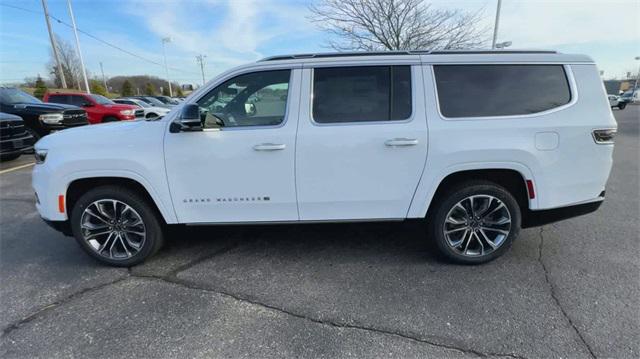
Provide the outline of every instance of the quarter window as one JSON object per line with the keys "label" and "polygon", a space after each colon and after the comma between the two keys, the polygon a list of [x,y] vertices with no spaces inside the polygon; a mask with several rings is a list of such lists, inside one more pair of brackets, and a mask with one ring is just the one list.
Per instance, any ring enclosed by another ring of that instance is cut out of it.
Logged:
{"label": "quarter window", "polygon": [[366,67],[344,67],[318,68],[314,69],[313,92],[313,119],[318,123],[337,123],[405,120],[410,117],[412,108],[411,77],[411,66],[368,66]]}
{"label": "quarter window", "polygon": [[198,101],[204,128],[236,127],[245,126],[272,126],[281,124],[284,120],[286,110],[291,70],[277,70],[275,71],[266,71],[244,74],[233,78],[218,86]]}
{"label": "quarter window", "polygon": [[434,70],[440,108],[443,116],[452,118],[521,115],[537,113],[565,105],[571,101],[571,93],[566,74],[562,65],[435,65]]}

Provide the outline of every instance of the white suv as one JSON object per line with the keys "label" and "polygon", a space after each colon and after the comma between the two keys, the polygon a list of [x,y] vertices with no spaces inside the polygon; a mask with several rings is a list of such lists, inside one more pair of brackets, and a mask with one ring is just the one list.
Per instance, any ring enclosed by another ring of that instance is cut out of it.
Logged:
{"label": "white suv", "polygon": [[161,248],[165,226],[176,224],[201,225],[207,224],[427,219],[431,231],[424,236],[436,241],[444,256],[461,263],[482,263],[504,254],[521,229],[591,212],[600,206],[612,164],[613,138],[617,128],[596,65],[587,56],[562,54],[551,51],[417,51],[409,52],[317,54],[273,57],[228,71],[193,93],[188,99],[160,120],[121,122],[60,131],[37,142],[33,181],[39,214],[56,229],[75,236],[81,247],[94,257],[111,265],[128,266],[141,262]]}

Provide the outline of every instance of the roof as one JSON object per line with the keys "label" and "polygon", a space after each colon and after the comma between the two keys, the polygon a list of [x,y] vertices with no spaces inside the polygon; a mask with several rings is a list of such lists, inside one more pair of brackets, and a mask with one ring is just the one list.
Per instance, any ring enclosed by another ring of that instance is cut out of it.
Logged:
{"label": "roof", "polygon": [[338,60],[348,58],[361,58],[363,61],[365,57],[372,60],[382,57],[393,57],[399,59],[412,57],[417,59],[418,55],[423,61],[434,62],[468,62],[504,61],[563,62],[594,62],[589,56],[581,55],[564,54],[551,50],[521,49],[511,49],[507,50],[503,49],[492,50],[488,49],[472,49],[470,50],[413,50],[393,51],[351,52],[309,53],[271,56],[260,60],[257,62],[288,61],[302,62],[311,61],[330,61],[334,59]]}

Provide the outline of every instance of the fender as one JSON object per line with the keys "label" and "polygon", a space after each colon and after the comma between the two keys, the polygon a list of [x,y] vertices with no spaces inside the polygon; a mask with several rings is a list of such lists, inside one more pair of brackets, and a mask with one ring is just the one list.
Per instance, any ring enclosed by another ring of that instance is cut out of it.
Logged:
{"label": "fender", "polygon": [[[497,169],[514,170],[521,174],[524,179],[532,179],[535,184],[535,179],[531,170],[524,164],[517,162],[468,162],[455,164],[448,167],[433,175],[429,175],[429,171],[425,167],[425,172],[414,194],[407,214],[407,218],[424,218],[426,215],[431,202],[440,184],[448,176],[457,172],[472,170]],[[530,209],[534,209],[538,208],[537,198],[528,201]]]}
{"label": "fender", "polygon": [[171,203],[166,203],[162,200],[157,191],[150,182],[146,180],[143,176],[133,171],[127,170],[92,170],[88,171],[80,171],[71,173],[63,177],[62,181],[64,185],[64,193],[67,193],[70,184],[75,180],[84,179],[104,177],[115,177],[133,180],[143,186],[147,191],[158,208],[166,223],[177,223],[177,217],[175,212]]}

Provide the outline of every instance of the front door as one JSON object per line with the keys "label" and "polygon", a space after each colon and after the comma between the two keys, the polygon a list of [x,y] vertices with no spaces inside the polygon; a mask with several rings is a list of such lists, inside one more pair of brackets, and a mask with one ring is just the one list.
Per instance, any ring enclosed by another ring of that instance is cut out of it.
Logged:
{"label": "front door", "polygon": [[165,158],[168,181],[175,210],[181,223],[205,223],[291,221],[298,220],[294,174],[295,143],[298,109],[297,98],[299,98],[301,69],[281,69],[246,73],[231,77],[197,100],[200,109],[204,130],[200,132],[167,133],[165,137]]}
{"label": "front door", "polygon": [[300,220],[312,220],[398,219],[405,218],[426,161],[427,149],[427,126],[425,114],[422,75],[419,65],[393,65],[326,67],[312,66],[303,72],[303,92],[297,140],[296,173]]}

